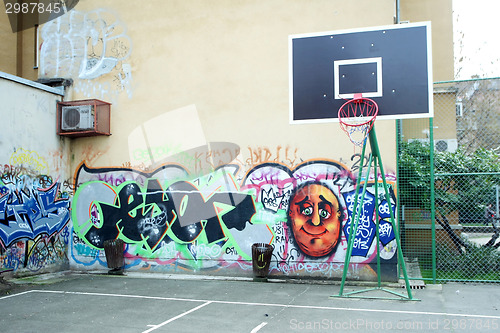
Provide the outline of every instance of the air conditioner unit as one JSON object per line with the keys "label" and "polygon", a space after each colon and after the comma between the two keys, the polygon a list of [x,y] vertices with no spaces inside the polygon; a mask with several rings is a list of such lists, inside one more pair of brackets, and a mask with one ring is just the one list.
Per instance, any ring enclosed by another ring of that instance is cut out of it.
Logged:
{"label": "air conditioner unit", "polygon": [[[434,150],[438,152],[455,152],[458,148],[458,144],[457,139],[441,139],[437,140],[434,140]],[[429,144],[429,139],[408,139],[408,143],[410,143],[414,141],[418,141],[424,144],[430,145]]]}
{"label": "air conditioner unit", "polygon": [[435,148],[436,151],[441,152],[454,152],[458,149],[458,144],[457,139],[442,139],[438,140],[435,140],[434,144]]}
{"label": "air conditioner unit", "polygon": [[63,106],[61,114],[61,129],[65,131],[88,130],[94,128],[94,110],[93,105],[73,105],[71,106]]}

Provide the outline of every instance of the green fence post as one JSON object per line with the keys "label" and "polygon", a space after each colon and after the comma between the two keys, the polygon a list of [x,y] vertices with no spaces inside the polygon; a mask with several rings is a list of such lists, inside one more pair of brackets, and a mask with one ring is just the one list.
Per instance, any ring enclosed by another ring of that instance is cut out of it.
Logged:
{"label": "green fence post", "polygon": [[434,131],[433,122],[432,116],[429,120],[429,127],[430,151],[430,189],[431,219],[431,227],[432,265],[432,275],[433,283],[436,284],[436,268],[437,264],[436,259],[436,241],[435,218],[435,186],[434,163],[434,150],[433,129]]}

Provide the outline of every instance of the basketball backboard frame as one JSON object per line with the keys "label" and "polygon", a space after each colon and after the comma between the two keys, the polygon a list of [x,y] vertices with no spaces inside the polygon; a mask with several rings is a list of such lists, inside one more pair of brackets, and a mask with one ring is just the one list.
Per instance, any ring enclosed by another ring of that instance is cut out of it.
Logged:
{"label": "basketball backboard frame", "polygon": [[338,122],[338,111],[341,105],[359,93],[364,97],[373,99],[379,106],[379,113],[377,119],[433,118],[432,46],[431,41],[431,22],[412,23],[310,33],[289,36],[289,119],[291,124]]}

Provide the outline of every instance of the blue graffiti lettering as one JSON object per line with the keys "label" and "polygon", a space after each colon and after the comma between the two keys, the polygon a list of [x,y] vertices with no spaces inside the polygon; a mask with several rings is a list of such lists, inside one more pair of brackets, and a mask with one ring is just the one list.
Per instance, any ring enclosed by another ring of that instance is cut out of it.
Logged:
{"label": "blue graffiti lettering", "polygon": [[69,210],[69,199],[57,199],[57,195],[59,187],[59,183],[54,183],[49,188],[45,189],[30,190],[29,192],[21,191],[5,191],[6,186],[2,186],[2,193],[6,193],[0,199],[0,238],[6,246],[21,238],[33,239],[42,234],[46,234],[51,235],[60,231],[65,227],[68,222],[70,217]]}

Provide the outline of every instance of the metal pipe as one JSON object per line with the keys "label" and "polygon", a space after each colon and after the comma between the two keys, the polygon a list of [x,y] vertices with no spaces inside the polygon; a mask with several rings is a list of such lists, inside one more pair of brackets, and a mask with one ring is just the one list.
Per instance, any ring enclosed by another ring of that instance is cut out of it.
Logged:
{"label": "metal pipe", "polygon": [[440,81],[434,82],[434,84],[439,84],[456,83],[474,81],[494,80],[500,79],[500,77],[490,77],[488,78],[480,78],[466,79],[458,80]]}
{"label": "metal pipe", "polygon": [[435,173],[435,176],[461,176],[478,175],[499,175],[500,173],[500,172],[482,172],[476,173],[473,172],[469,173]]}
{"label": "metal pipe", "polygon": [[393,23],[398,24],[400,23],[400,0],[396,0],[396,11],[395,22]]}

